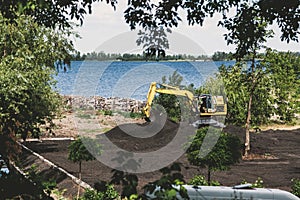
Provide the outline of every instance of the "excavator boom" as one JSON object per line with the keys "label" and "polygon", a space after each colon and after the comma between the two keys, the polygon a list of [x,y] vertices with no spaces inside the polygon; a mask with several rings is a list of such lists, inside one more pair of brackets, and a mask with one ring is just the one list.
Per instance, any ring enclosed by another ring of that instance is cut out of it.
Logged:
{"label": "excavator boom", "polygon": [[152,103],[154,99],[156,93],[160,93],[173,95],[184,96],[188,98],[190,104],[192,104],[194,96],[193,93],[187,90],[180,90],[179,88],[172,86],[171,86],[164,84],[160,84],[166,88],[158,88],[156,82],[152,82],[149,89],[147,96],[147,101],[145,106],[143,109],[143,113],[145,114],[146,118],[150,119],[150,114]]}

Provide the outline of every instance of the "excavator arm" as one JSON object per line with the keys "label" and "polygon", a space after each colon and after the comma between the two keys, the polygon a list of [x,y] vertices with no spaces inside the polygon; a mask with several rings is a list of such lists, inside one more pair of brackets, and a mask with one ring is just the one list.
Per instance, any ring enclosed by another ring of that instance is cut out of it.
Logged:
{"label": "excavator arm", "polygon": [[155,82],[152,82],[149,89],[147,96],[147,101],[145,107],[143,108],[143,112],[145,115],[147,121],[149,121],[151,108],[152,104],[153,101],[156,93],[160,93],[174,95],[187,97],[190,104],[192,105],[194,97],[193,93],[187,90],[181,90],[177,87],[172,86],[164,84],[160,84],[160,85],[166,87],[164,88],[158,88],[157,85],[159,85]]}

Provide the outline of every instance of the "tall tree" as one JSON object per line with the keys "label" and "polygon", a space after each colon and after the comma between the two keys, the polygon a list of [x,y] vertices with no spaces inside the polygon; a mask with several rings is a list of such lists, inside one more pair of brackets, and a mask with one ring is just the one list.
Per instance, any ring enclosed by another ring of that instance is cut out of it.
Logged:
{"label": "tall tree", "polygon": [[295,118],[295,113],[299,113],[299,77],[299,54],[288,52],[279,52],[269,49],[268,49],[260,61],[255,63],[255,88],[253,86],[251,65],[238,63],[233,66],[222,66],[218,69],[227,92],[228,102],[228,113],[227,118],[228,122],[233,123],[238,125],[242,125],[249,121],[249,105],[250,94],[252,95],[251,108],[251,115],[256,117],[251,118],[249,126],[260,126],[258,125],[269,123],[271,119],[271,116],[276,115],[279,121],[285,123],[291,123]]}
{"label": "tall tree", "polygon": [[[0,19],[1,23],[0,28],[0,86],[0,129],[1,141],[13,141],[15,135],[22,135],[23,138],[26,138],[28,134],[35,135],[40,134],[39,125],[44,124],[52,120],[60,104],[60,100],[57,94],[53,89],[53,85],[54,81],[52,76],[55,72],[55,64],[68,60],[69,53],[73,50],[69,40],[65,38],[66,33],[41,26],[34,22],[32,18],[21,15],[14,23],[10,23],[10,20],[5,18],[0,13]],[[3,151],[9,151],[4,155],[13,155],[14,151],[2,144],[0,148]]]}
{"label": "tall tree", "polygon": [[236,15],[233,19],[226,19],[222,25],[231,31],[225,35],[225,40],[226,38],[228,44],[236,44],[236,51],[235,56],[239,62],[240,60],[246,56],[251,55],[251,62],[249,70],[248,68],[247,81],[251,83],[248,88],[249,97],[247,105],[247,114],[245,126],[246,127],[245,142],[245,156],[247,156],[250,150],[250,133],[251,113],[253,102],[255,88],[256,88],[260,78],[263,77],[263,71],[260,66],[260,64],[256,62],[257,56],[257,51],[265,47],[263,45],[267,40],[267,38],[272,37],[273,32],[267,29],[268,23],[267,25],[266,19],[259,15],[261,10],[256,7],[251,7],[246,3],[241,5]]}
{"label": "tall tree", "polygon": [[[238,63],[232,66],[221,66],[219,69],[220,76],[224,85],[226,91],[226,95],[228,99],[227,106],[228,104],[228,111],[226,119],[227,123],[229,123],[241,126],[245,125],[246,120],[247,116],[247,106],[249,102],[249,99],[251,83],[249,80],[249,74],[247,64]],[[271,86],[271,82],[269,78],[269,74],[264,70],[264,65],[260,64],[259,66],[256,66],[256,70],[260,71],[261,75],[257,81],[253,93],[253,98],[251,112],[255,117],[251,119],[251,126],[257,126],[268,123],[271,115],[274,111],[270,102],[272,102],[272,96],[270,92]]]}

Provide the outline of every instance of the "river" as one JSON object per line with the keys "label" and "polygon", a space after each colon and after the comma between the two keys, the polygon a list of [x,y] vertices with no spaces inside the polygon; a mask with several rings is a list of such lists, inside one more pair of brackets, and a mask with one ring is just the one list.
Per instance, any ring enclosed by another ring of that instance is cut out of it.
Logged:
{"label": "river", "polygon": [[70,68],[65,69],[60,69],[55,77],[57,84],[56,90],[63,95],[99,96],[106,97],[118,97],[131,98],[139,100],[145,100],[148,89],[151,82],[162,82],[162,77],[166,76],[167,78],[172,75],[175,71],[183,77],[182,85],[194,84],[195,88],[201,86],[207,78],[217,72],[219,66],[223,64],[226,65],[230,65],[234,64],[234,61],[220,61],[216,62],[210,61],[201,61],[189,62],[185,61],[179,62],[139,62],[137,61],[131,62],[113,61],[115,62],[101,61],[72,61]]}

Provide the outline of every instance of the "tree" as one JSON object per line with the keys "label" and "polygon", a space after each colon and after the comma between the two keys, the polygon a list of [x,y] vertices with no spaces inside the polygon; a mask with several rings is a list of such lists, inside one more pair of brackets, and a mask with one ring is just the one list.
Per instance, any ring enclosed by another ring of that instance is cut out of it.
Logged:
{"label": "tree", "polygon": [[[75,163],[79,163],[79,178],[81,181],[81,169],[82,161],[88,161],[95,160],[95,158],[86,147],[85,145],[88,145],[93,148],[93,153],[97,153],[97,155],[100,155],[101,154],[100,149],[100,145],[95,140],[87,138],[78,138],[78,139],[72,142],[69,146],[69,152],[68,159]],[[78,200],[79,196],[80,187],[78,187],[78,193],[77,198]]]}
{"label": "tree", "polygon": [[[162,106],[165,110],[168,115],[169,118],[177,122],[181,120],[181,106],[184,106],[181,104],[179,104],[185,102],[180,100],[184,97],[182,97],[174,95],[166,94],[159,94],[154,100],[154,104],[157,104]],[[162,78],[162,82],[163,84],[167,84],[173,86],[179,87],[181,85],[183,78],[177,71],[174,71],[173,74],[168,77],[168,81],[167,79],[164,75]]]}
{"label": "tree", "polygon": [[53,90],[54,84],[54,80],[52,76],[55,72],[55,66],[68,60],[69,54],[73,49],[69,40],[64,38],[69,31],[62,32],[54,30],[41,26],[34,22],[32,18],[22,15],[12,23],[0,14],[0,19],[1,23],[0,28],[0,85],[2,86],[0,89],[0,128],[1,140],[4,144],[1,148],[2,153],[9,156],[17,153],[12,148],[16,135],[21,135],[24,140],[28,135],[39,136],[40,132],[39,126],[51,121],[59,108],[60,103],[60,99],[57,93]]}
{"label": "tree", "polygon": [[220,61],[229,60],[233,59],[232,53],[231,52],[229,53],[217,51],[217,52],[214,53],[212,57],[212,60],[215,61]]}
{"label": "tree", "polygon": [[[12,21],[18,18],[18,14],[24,14],[30,16],[39,24],[47,27],[64,29],[72,26],[71,20],[78,19],[82,25],[84,17],[87,13],[92,14],[92,3],[102,1],[104,0],[68,0],[70,1],[55,0],[51,1],[21,0],[12,1],[0,0],[0,12],[4,17],[9,19]],[[106,3],[110,3],[114,8],[117,2],[116,0],[106,0]]]}
{"label": "tree", "polygon": [[[140,30],[138,34],[140,36],[139,37],[136,42],[138,46],[142,45],[145,50],[144,54],[145,52],[146,59],[149,58],[153,58],[157,60],[161,59],[161,58],[165,57],[165,50],[169,48],[169,44],[167,39],[167,35],[163,27],[148,27],[150,28],[145,28],[145,30],[144,31]],[[171,33],[171,29],[166,29],[167,32]]]}
{"label": "tree", "polygon": [[[89,151],[85,146],[85,144],[93,143],[95,149],[97,150],[98,154],[100,154],[100,145],[93,141],[92,139],[84,138],[83,139],[79,138],[71,143],[69,147],[69,152],[68,159],[72,161],[72,162],[79,163],[79,179],[81,179],[81,167],[82,161],[88,161],[95,160],[95,158]],[[84,143],[81,141],[84,140]],[[98,151],[97,149],[98,147]]]}
{"label": "tree", "polygon": [[[205,140],[207,141],[212,140],[218,135],[220,130],[216,128],[210,127],[211,128],[205,127],[198,130],[196,134],[188,145],[187,152],[187,157],[189,162],[193,165],[201,167],[206,167],[208,173],[207,177],[209,186],[210,184],[211,176],[211,172],[218,170],[225,170],[229,169],[230,165],[237,163],[241,157],[241,146],[240,141],[238,137],[224,132],[221,132],[220,136],[217,142],[211,149],[205,146],[204,141]],[[208,132],[209,128],[211,130]]]}
{"label": "tree", "polygon": [[[220,76],[224,85],[226,93],[228,110],[226,119],[227,123],[229,123],[241,126],[245,125],[245,122],[247,117],[247,113],[249,98],[249,88],[251,87],[251,83],[249,80],[249,73],[246,64],[238,63],[232,66],[221,66],[219,69]],[[261,74],[261,78],[257,79],[256,86],[253,91],[253,98],[251,112],[255,117],[251,119],[251,126],[257,126],[268,123],[270,118],[274,111],[270,102],[272,102],[272,97],[270,92],[271,88],[271,82],[268,73],[264,70],[264,65],[260,64],[256,68],[257,72],[259,70]]]}
{"label": "tree", "polygon": [[300,2],[297,0],[284,1],[268,0],[251,1],[243,0],[215,1],[208,1],[198,0],[194,1],[186,0],[178,0],[170,1],[164,0],[158,1],[145,0],[141,1],[137,0],[128,1],[128,7],[124,14],[126,21],[133,30],[138,26],[145,27],[155,26],[176,27],[182,20],[180,14],[181,14],[180,9],[186,11],[186,17],[189,24],[193,25],[197,24],[202,26],[204,21],[208,17],[213,17],[215,14],[220,13],[224,16],[220,22],[227,19],[228,16],[231,16],[230,9],[233,8],[238,11],[247,5],[247,9],[251,10],[256,9],[257,11],[257,16],[264,18],[268,24],[277,23],[282,32],[281,39],[289,42],[291,40],[297,41],[299,32],[299,23],[300,17],[299,13],[300,7]]}
{"label": "tree", "polygon": [[[279,116],[281,122],[287,123],[291,123],[295,116],[294,114],[299,112],[299,92],[297,92],[299,85],[299,57],[297,54],[289,52],[279,52],[268,49],[265,54],[261,56],[261,60],[255,62],[255,67],[254,72],[248,67],[247,63],[238,63],[233,66],[221,66],[219,69],[220,76],[222,77],[228,100],[228,109],[227,122],[239,125],[244,125],[245,121],[247,121],[250,95],[252,94],[251,109],[251,115],[256,117],[250,119],[249,126],[257,126],[268,123],[270,122],[271,116],[275,114]],[[253,72],[255,79],[255,85],[253,86]],[[254,64],[251,62],[250,67]]]}
{"label": "tree", "polygon": [[300,56],[295,53],[287,52],[279,52],[268,49],[264,58],[261,62],[263,66],[265,66],[266,71],[269,75],[272,87],[270,91],[271,94],[273,107],[275,106],[274,113],[280,117],[281,122],[286,123],[291,123],[295,117],[295,114],[300,112],[300,105],[299,101],[300,93],[299,89],[300,87]]}
{"label": "tree", "polygon": [[237,61],[241,61],[244,57],[250,55],[251,57],[251,61],[250,68],[247,69],[247,74],[246,81],[250,83],[250,84],[247,88],[249,96],[248,95],[247,112],[245,126],[246,130],[245,137],[245,151],[244,155],[247,156],[250,150],[250,127],[254,94],[255,89],[257,88],[257,84],[259,81],[259,79],[263,77],[263,71],[259,63],[256,62],[257,56],[257,51],[265,47],[263,45],[267,40],[267,38],[272,37],[273,32],[267,29],[268,23],[267,25],[266,19],[259,15],[261,10],[257,7],[252,7],[247,3],[243,3],[237,12],[236,16],[232,19],[226,19],[222,25],[231,31],[225,35],[225,40],[226,38],[228,44],[236,44],[236,49],[235,56]]}
{"label": "tree", "polygon": [[[125,21],[129,24],[130,28],[134,30],[137,26],[144,27],[157,27],[162,26],[171,28],[178,25],[182,20],[181,14],[186,16],[187,21],[191,25],[203,25],[204,21],[207,17],[212,17],[218,13],[223,14],[223,20],[232,15],[229,11],[232,8],[238,11],[245,4],[249,4],[249,10],[254,8],[258,10],[258,16],[263,17],[268,24],[277,23],[282,32],[281,39],[288,42],[291,40],[297,41],[299,32],[300,8],[300,2],[297,0],[282,1],[272,0],[262,0],[254,1],[240,0],[218,1],[208,1],[198,0],[194,1],[188,0],[176,0],[172,1],[164,0],[157,1],[151,0],[130,0],[127,4],[127,8],[124,12]],[[40,24],[50,27],[70,27],[70,19],[78,19],[82,24],[85,15],[92,12],[92,4],[104,0],[76,0],[62,1],[58,0],[48,1],[37,1],[33,0],[25,1],[21,0],[13,1],[0,0],[0,11],[6,18],[15,19],[19,13],[30,15]],[[118,0],[106,0],[106,3],[111,4],[113,8],[116,8]],[[181,10],[186,12],[181,12]]]}

